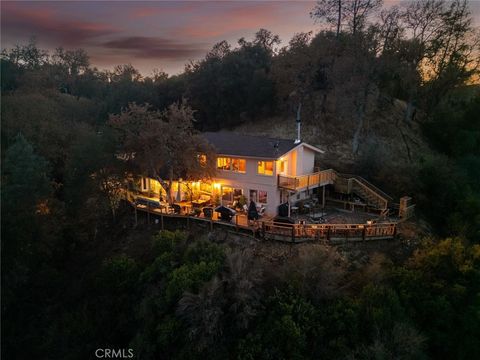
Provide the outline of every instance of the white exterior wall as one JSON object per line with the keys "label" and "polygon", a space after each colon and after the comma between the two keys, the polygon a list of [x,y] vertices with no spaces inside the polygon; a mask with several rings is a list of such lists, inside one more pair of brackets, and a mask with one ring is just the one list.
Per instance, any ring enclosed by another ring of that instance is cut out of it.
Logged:
{"label": "white exterior wall", "polygon": [[[272,176],[263,175],[257,173],[257,161],[272,161],[271,159],[253,158],[237,157],[226,155],[219,155],[219,157],[240,158],[246,160],[246,172],[242,173],[223,170],[217,170],[216,176],[212,180],[217,184],[213,189],[214,194],[221,196],[221,186],[227,186],[238,189],[242,189],[243,194],[247,199],[247,204],[249,201],[250,190],[263,191],[267,191],[267,203],[263,204],[266,208],[266,214],[270,216],[275,216],[281,199],[279,188],[277,186],[277,178],[281,160],[286,162],[286,171],[282,174],[290,176],[298,176],[312,173],[314,169],[315,152],[304,145],[300,145],[277,160],[273,160],[274,164]],[[292,200],[302,199],[308,196],[304,193],[292,194]]]}
{"label": "white exterior wall", "polygon": [[310,174],[314,172],[315,154],[315,152],[309,148],[302,146],[303,150],[302,163],[302,174]]}
{"label": "white exterior wall", "polygon": [[314,173],[315,152],[309,148],[304,146],[305,145],[301,145],[284,155],[281,159],[287,162],[287,172],[285,175],[293,176],[297,176]]}
{"label": "white exterior wall", "polygon": [[240,173],[222,170],[218,170],[214,181],[221,184],[221,186],[228,186],[243,190],[243,194],[247,199],[247,204],[249,201],[249,196],[250,190],[263,191],[267,191],[267,204],[263,204],[266,209],[265,213],[272,216],[276,215],[278,206],[280,203],[280,192],[277,187],[277,180],[276,163],[274,160],[274,171],[272,176],[262,175],[257,173],[257,162],[262,160],[267,161],[272,161],[268,159],[260,159],[246,158],[246,173]]}

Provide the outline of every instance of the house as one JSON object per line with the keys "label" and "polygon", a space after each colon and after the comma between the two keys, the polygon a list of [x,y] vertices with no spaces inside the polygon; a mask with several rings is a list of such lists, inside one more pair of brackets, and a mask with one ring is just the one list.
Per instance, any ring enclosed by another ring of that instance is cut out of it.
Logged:
{"label": "house", "polygon": [[307,188],[293,188],[288,186],[291,182],[295,182],[303,176],[315,173],[315,154],[324,152],[314,146],[293,140],[262,137],[223,132],[210,132],[203,135],[215,147],[217,154],[217,174],[215,180],[218,190],[221,195],[222,204],[230,204],[244,196],[248,202],[252,200],[266,209],[266,214],[275,215],[280,204],[288,201],[290,196],[295,192],[297,199],[305,198],[313,188],[318,187],[320,183],[312,184]]}
{"label": "house", "polygon": [[[332,183],[332,174],[329,170],[323,171],[315,171],[315,155],[324,152],[316,147],[298,140],[270,138],[240,134],[229,132],[207,132],[203,134],[209,143],[215,148],[217,156],[216,163],[217,169],[215,178],[210,181],[197,181],[190,184],[175,181],[173,188],[178,200],[204,196],[210,196],[216,203],[228,206],[237,201],[248,203],[252,200],[260,207],[264,207],[267,215],[276,216],[280,203],[293,202],[308,197],[315,188],[322,187]],[[162,191],[160,185],[153,179],[143,178],[141,183],[142,191],[152,191],[157,194]]]}
{"label": "house", "polygon": [[[385,216],[393,211],[398,213],[399,218],[406,219],[412,216],[415,205],[411,203],[411,197],[402,197],[399,204],[394,203],[391,197],[362,177],[355,175],[339,173],[332,169],[319,169],[315,167],[315,156],[324,152],[320,149],[299,140],[299,130],[296,140],[261,137],[228,132],[206,132],[202,134],[216,150],[216,174],[214,178],[195,181],[184,181],[180,179],[173,181],[171,190],[176,202],[175,207],[183,209],[183,213],[191,213],[192,208],[198,208],[207,205],[222,205],[227,206],[246,205],[254,201],[259,209],[264,209],[264,215],[277,216],[280,204],[288,204],[288,212],[295,209],[297,202],[312,197],[313,192],[323,209],[327,203],[332,206],[350,210],[360,210]],[[165,208],[166,192],[156,180],[142,176],[138,189],[141,194],[140,200],[146,202],[145,206]]]}

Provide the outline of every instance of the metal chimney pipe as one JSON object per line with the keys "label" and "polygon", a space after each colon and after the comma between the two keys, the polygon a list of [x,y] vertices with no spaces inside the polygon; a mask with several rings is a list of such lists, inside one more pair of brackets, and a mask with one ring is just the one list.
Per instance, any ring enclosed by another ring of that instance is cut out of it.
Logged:
{"label": "metal chimney pipe", "polygon": [[296,123],[297,127],[297,135],[296,139],[294,143],[298,145],[301,141],[301,114],[301,106],[302,106],[301,102],[300,102],[297,109]]}

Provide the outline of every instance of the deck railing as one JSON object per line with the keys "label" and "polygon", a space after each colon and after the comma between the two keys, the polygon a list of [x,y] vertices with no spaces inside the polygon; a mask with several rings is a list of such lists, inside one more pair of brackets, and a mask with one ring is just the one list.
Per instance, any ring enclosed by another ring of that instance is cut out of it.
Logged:
{"label": "deck railing", "polygon": [[379,195],[385,199],[389,201],[393,201],[393,198],[364,178],[360,176],[353,174],[341,173],[337,173],[337,176],[340,177],[347,179],[354,179],[358,182],[374,191]]}
{"label": "deck railing", "polygon": [[310,240],[357,240],[392,239],[396,233],[396,222],[370,224],[286,224],[271,222],[264,222],[262,225],[263,231],[266,237],[270,237],[279,240],[303,241]]}
{"label": "deck railing", "polygon": [[137,203],[137,196],[127,191],[126,194],[126,199],[137,210],[147,213],[149,219],[151,214],[160,217],[162,228],[163,226],[164,218],[185,218],[188,224],[192,221],[209,222],[212,230],[215,225],[229,226],[250,231],[255,235],[260,230],[264,238],[292,242],[298,242],[316,240],[323,240],[332,241],[345,240],[349,241],[384,239],[393,239],[396,233],[396,222],[365,224],[288,224],[276,222],[272,220],[249,222],[245,215],[239,216],[234,216],[231,222],[226,222],[222,221],[215,215],[210,218],[203,216],[193,216],[190,214],[178,214],[169,212],[153,203],[149,202],[142,204]]}
{"label": "deck railing", "polygon": [[330,169],[326,170],[320,171],[313,173],[304,175],[296,176],[282,175],[278,175],[278,186],[284,188],[292,190],[297,190],[326,185],[331,184],[335,181],[336,174],[334,170]]}

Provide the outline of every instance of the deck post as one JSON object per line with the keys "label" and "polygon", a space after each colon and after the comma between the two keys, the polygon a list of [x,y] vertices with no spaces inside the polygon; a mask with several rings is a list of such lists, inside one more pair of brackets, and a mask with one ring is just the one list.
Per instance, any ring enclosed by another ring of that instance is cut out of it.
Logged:
{"label": "deck post", "polygon": [[366,237],[366,230],[365,225],[362,230],[362,240],[365,241]]}
{"label": "deck post", "polygon": [[190,216],[187,215],[187,228],[190,229]]}
{"label": "deck post", "polygon": [[325,186],[326,185],[322,186],[322,211],[325,207]]}
{"label": "deck post", "polygon": [[138,217],[137,208],[135,204],[135,227],[139,226],[138,225]]}
{"label": "deck post", "polygon": [[210,222],[210,231],[214,230],[213,229],[213,220],[211,217]]}
{"label": "deck post", "polygon": [[161,212],[160,218],[161,216],[161,230],[164,230],[164,217],[162,213]]}

